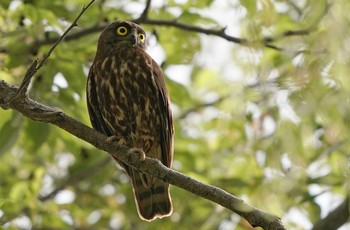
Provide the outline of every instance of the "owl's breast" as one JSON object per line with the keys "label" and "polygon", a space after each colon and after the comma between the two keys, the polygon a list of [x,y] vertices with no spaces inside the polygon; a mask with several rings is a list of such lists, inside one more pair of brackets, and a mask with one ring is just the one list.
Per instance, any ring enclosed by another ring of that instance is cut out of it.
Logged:
{"label": "owl's breast", "polygon": [[[97,91],[103,92],[96,94],[100,96],[99,100],[102,107],[101,111],[104,111],[103,116],[108,126],[117,132],[122,133],[130,138],[134,139],[140,136],[157,136],[160,124],[160,120],[158,115],[159,111],[159,92],[153,74],[151,61],[141,56],[133,55],[133,58],[128,58],[128,56],[114,55],[105,58],[94,66],[96,74],[100,77],[97,81]],[[112,110],[113,113],[107,112]]]}

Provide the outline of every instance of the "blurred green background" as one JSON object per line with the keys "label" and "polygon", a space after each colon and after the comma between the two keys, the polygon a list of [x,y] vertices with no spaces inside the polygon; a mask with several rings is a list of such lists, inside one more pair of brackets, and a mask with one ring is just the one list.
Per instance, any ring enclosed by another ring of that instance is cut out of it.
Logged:
{"label": "blurred green background", "polygon": [[[173,168],[203,182],[217,186],[243,199],[255,207],[280,216],[288,229],[307,229],[339,205],[349,193],[350,163],[350,42],[349,37],[350,15],[350,1],[282,0],[233,1],[213,0],[153,0],[147,16],[151,19],[173,21],[208,29],[219,30],[225,27],[227,35],[248,39],[251,43],[243,45],[212,35],[185,30],[172,26],[141,24],[148,31],[148,51],[162,67],[166,75],[171,97],[176,129],[174,163]],[[0,110],[0,226],[9,229],[191,229],[251,229],[247,223],[237,215],[215,204],[172,186],[174,212],[171,217],[147,223],[140,220],[137,214],[130,185],[127,177],[104,152],[98,150],[57,127],[32,121],[11,110]],[[93,59],[100,30],[95,29],[119,19],[137,19],[145,8],[146,0],[102,0],[94,3],[81,18],[78,26],[70,34],[81,34],[60,44],[45,65],[36,75],[30,96],[41,103],[58,108],[85,124],[90,125],[86,106],[85,91],[87,72]],[[0,79],[14,85],[19,85],[27,69],[36,57],[42,58],[56,39],[70,24],[88,1],[47,0],[1,0],[0,5]],[[268,48],[272,45],[283,50]],[[305,32],[300,36],[294,31]]]}

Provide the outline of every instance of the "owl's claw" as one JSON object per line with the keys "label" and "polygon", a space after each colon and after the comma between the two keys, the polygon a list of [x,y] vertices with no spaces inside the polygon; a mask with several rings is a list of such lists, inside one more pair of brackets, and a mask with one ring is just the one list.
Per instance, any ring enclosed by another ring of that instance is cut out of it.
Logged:
{"label": "owl's claw", "polygon": [[137,156],[138,159],[142,161],[144,161],[146,159],[146,155],[145,154],[141,149],[135,148],[131,148],[129,151],[129,153],[130,155]]}
{"label": "owl's claw", "polygon": [[107,137],[107,142],[114,142],[120,146],[125,146],[126,144],[125,140],[124,140],[119,137],[115,135]]}

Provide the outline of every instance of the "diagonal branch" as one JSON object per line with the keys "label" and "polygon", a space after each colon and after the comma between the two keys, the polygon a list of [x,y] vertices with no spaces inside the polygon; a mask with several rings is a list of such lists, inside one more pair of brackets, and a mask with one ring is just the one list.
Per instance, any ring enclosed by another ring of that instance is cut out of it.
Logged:
{"label": "diagonal branch", "polygon": [[228,98],[228,96],[222,96],[217,99],[211,102],[207,102],[205,103],[199,104],[186,110],[181,114],[176,118],[182,120],[183,119],[191,113],[199,111],[204,108],[216,105]]}
{"label": "diagonal branch", "polygon": [[37,59],[34,60],[34,61],[28,69],[17,92],[8,102],[9,104],[16,97],[22,94],[22,96],[26,94],[27,94],[28,88],[33,77],[44,65],[54,50],[58,45],[66,36],[72,29],[78,25],[77,23],[80,18],[85,12],[94,2],[96,0],[91,0],[87,5],[83,7],[83,8],[76,18],[72,23],[61,36],[60,36],[49,50],[48,52],[39,63]]}
{"label": "diagonal branch", "polygon": [[139,18],[139,20],[142,20],[147,18],[148,17],[148,13],[150,8],[151,2],[151,0],[147,0],[146,3],[145,7],[142,13]]}
{"label": "diagonal branch", "polygon": [[0,106],[4,108],[6,104],[12,109],[21,113],[25,116],[36,121],[50,123],[91,144],[96,147],[109,153],[114,157],[137,169],[142,172],[150,174],[164,181],[221,205],[244,217],[254,228],[259,226],[265,229],[286,229],[281,222],[279,218],[271,214],[264,212],[249,205],[242,200],[232,195],[217,187],[205,184],[177,171],[167,168],[157,160],[152,158],[144,158],[144,154],[134,154],[141,151],[135,151],[108,141],[106,136],[98,132],[67,115],[63,112],[44,105],[34,101],[27,97],[15,97],[11,103],[7,103],[13,96],[17,92],[18,88],[7,84],[7,82],[0,80]]}
{"label": "diagonal branch", "polygon": [[350,221],[350,200],[348,196],[340,205],[331,212],[324,218],[315,223],[312,229],[313,230],[335,230],[337,229],[347,222]]}
{"label": "diagonal branch", "polygon": [[[67,41],[77,40],[85,36],[87,36],[91,34],[99,32],[103,30],[107,24],[99,24],[101,25],[96,25],[79,30],[71,33],[66,36],[64,40]],[[37,53],[39,48],[42,46],[54,44],[57,41],[58,37],[51,37],[53,38],[40,39],[36,40],[32,45],[31,49],[30,50],[31,53]],[[0,52],[1,54],[1,50],[0,48]]]}

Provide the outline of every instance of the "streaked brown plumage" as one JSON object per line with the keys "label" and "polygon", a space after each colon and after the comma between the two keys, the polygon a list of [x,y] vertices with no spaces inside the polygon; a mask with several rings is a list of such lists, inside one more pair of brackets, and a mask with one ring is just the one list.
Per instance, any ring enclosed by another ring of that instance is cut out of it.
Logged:
{"label": "streaked brown plumage", "polygon": [[[120,21],[111,24],[105,28],[100,37],[94,62],[90,69],[87,87],[87,101],[90,118],[93,126],[96,130],[114,138],[117,142],[130,148],[140,148],[145,152],[146,156],[159,159],[165,166],[171,167],[173,155],[173,122],[170,107],[170,102],[162,70],[157,64],[145,51],[145,41],[146,35],[144,30],[136,24],[128,21]],[[172,214],[172,205],[169,190],[169,185],[151,176],[143,174],[123,163],[119,162],[131,179],[138,213],[143,220],[149,221]]]}

